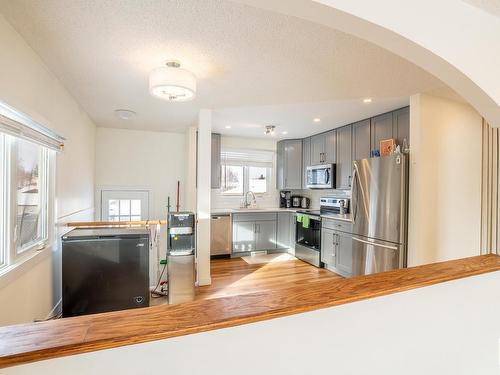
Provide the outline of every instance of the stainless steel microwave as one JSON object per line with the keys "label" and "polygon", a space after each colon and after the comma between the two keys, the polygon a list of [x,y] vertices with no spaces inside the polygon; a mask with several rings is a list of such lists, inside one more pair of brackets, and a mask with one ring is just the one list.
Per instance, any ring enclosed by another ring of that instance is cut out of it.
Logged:
{"label": "stainless steel microwave", "polygon": [[335,171],[336,171],[335,164],[320,164],[322,165],[308,166],[306,169],[306,187],[313,189],[333,189],[336,187],[335,182],[336,178]]}

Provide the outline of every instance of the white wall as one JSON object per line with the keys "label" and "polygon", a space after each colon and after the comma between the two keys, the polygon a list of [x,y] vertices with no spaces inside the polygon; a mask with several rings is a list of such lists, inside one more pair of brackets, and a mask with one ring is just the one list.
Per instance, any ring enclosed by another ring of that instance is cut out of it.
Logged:
{"label": "white wall", "polygon": [[445,99],[422,94],[410,97],[410,137],[411,141],[409,223],[409,257],[408,261],[410,266],[466,257],[480,254],[480,226],[482,118],[473,108],[468,105]]}
{"label": "white wall", "polygon": [[[131,130],[108,128],[97,128],[96,135],[96,185],[97,189],[96,206],[100,210],[100,189],[148,189],[150,193],[150,214],[149,219],[165,219],[167,214],[167,200],[170,195],[171,211],[176,211],[176,199],[177,181],[180,181],[180,210],[186,209],[185,185],[187,169],[186,153],[187,143],[185,134],[175,133]],[[160,249],[159,254],[155,251],[150,258],[150,284],[155,286],[158,275],[158,259],[164,259],[166,250],[166,226],[161,226]],[[96,211],[96,217],[101,219],[101,213]]]}
{"label": "white wall", "polygon": [[167,212],[167,196],[171,198],[171,209],[175,211],[175,205],[177,181],[180,180],[180,198],[181,210],[184,206],[185,199],[186,153],[186,135],[181,133],[156,132],[106,128],[97,128],[96,137],[96,184],[97,188],[119,187],[124,188],[147,188],[151,190],[152,200],[150,219],[165,219]]}
{"label": "white wall", "polygon": [[115,373],[125,375],[163,373],[166,363],[170,373],[178,375],[203,375],[207,374],[230,375],[274,374],[279,375],[329,374],[384,375],[445,375],[498,374],[500,325],[500,300],[498,296],[500,271],[435,285],[396,294],[261,322],[180,337],[44,361],[0,370],[1,375],[33,374],[42,375],[70,374],[74,375]]}
{"label": "white wall", "polygon": [[[37,55],[0,14],[0,100],[29,115],[49,128],[66,137],[65,150],[57,155],[56,187],[56,219],[57,223],[56,238],[65,231],[64,222],[91,219],[93,215],[94,194],[95,138],[95,126],[91,120],[53,74],[46,67]],[[0,310],[0,325],[33,321],[33,319],[44,319],[61,298],[60,275],[60,244],[55,240],[47,249],[6,276],[0,277],[0,300],[4,301]]]}
{"label": "white wall", "polygon": [[[273,162],[273,172],[271,173],[270,188],[269,194],[262,196],[257,196],[256,199],[258,207],[279,207],[279,198],[278,191],[276,188],[276,152],[277,142],[273,139],[250,138],[242,137],[233,137],[223,135],[221,138],[221,148],[258,150],[269,151],[273,151],[275,155]],[[223,208],[238,208],[243,197],[225,196],[220,193],[220,189],[211,189],[211,203],[212,209]]]}

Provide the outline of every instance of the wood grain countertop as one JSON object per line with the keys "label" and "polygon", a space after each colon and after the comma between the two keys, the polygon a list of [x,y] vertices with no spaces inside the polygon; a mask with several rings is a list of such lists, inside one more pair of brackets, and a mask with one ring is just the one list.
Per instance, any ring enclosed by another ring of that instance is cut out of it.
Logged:
{"label": "wood grain countertop", "polygon": [[500,270],[500,257],[494,254],[474,257],[341,280],[322,280],[309,285],[294,286],[265,293],[255,293],[237,296],[197,301],[178,305],[166,305],[33,323],[17,325],[0,328],[0,368],[46,359],[168,338],[260,321],[339,305],[417,288],[466,277]]}

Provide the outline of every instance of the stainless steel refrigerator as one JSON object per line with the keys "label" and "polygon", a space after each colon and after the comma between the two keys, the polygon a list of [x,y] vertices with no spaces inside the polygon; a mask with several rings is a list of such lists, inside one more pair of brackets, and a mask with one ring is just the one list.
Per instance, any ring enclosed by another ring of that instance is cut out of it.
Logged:
{"label": "stainless steel refrigerator", "polygon": [[353,180],[351,194],[353,229],[352,239],[353,259],[353,275],[364,275],[406,267],[407,257],[408,167],[408,155],[392,155],[384,157],[357,160],[353,162]]}

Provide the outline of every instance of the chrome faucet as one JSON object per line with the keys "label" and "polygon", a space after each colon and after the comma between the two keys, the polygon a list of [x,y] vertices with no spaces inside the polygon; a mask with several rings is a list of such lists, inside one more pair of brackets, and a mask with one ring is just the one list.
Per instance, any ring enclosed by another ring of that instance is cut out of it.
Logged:
{"label": "chrome faucet", "polygon": [[248,196],[249,192],[251,194],[253,198],[252,199],[253,203],[256,204],[256,199],[255,194],[251,191],[247,191],[245,195],[244,207],[247,208],[251,205],[252,202],[248,202]]}

